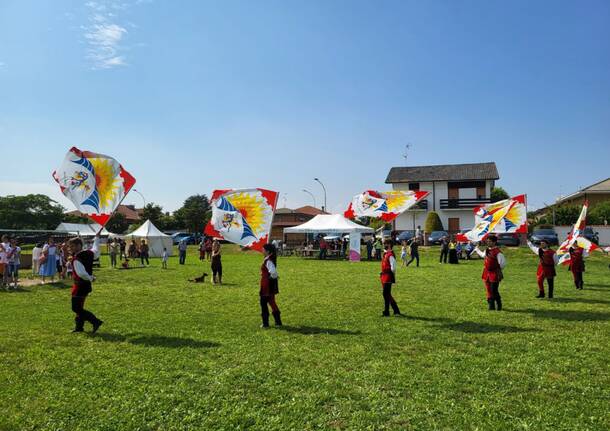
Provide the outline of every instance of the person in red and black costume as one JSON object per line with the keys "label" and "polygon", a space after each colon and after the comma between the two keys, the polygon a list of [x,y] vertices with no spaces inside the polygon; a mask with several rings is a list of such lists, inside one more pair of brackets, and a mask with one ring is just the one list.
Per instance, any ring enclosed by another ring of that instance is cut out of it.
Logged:
{"label": "person in red and black costume", "polygon": [[265,257],[261,269],[260,292],[259,290],[261,311],[262,323],[261,328],[269,328],[269,311],[268,306],[272,308],[272,313],[276,326],[282,326],[280,311],[275,300],[275,296],[279,293],[277,265],[277,252],[275,246],[271,244],[265,244],[263,247]]}
{"label": "person in red and black costume", "polygon": [[395,282],[396,262],[395,256],[392,248],[393,244],[391,239],[386,239],[384,242],[385,251],[381,263],[381,270],[380,277],[383,291],[384,309],[382,316],[386,317],[390,315],[389,310],[390,306],[392,307],[394,314],[400,316],[401,314],[398,306],[391,293],[392,286]]}
{"label": "person in red and black costume", "polygon": [[554,279],[556,275],[555,267],[558,262],[558,257],[554,250],[550,249],[548,242],[542,240],[540,243],[540,247],[537,247],[532,243],[528,241],[528,245],[533,252],[539,257],[539,263],[537,271],[537,280],[539,292],[538,296],[535,298],[545,298],[544,281],[546,278],[548,285],[548,298],[552,299],[554,292]]}
{"label": "person in red and black costume", "polygon": [[97,331],[103,322],[92,313],[84,308],[86,298],[92,290],[91,283],[96,279],[93,275],[93,260],[99,257],[99,237],[96,237],[91,250],[83,250],[83,241],[79,238],[74,238],[69,241],[69,245],[73,258],[73,277],[74,283],[72,289],[72,311],[76,314],[75,319],[75,329],[71,332],[83,332],[85,322],[90,322],[93,326],[93,334]]}
{"label": "person in red and black costume", "polygon": [[570,260],[570,271],[572,272],[575,286],[577,290],[582,290],[584,286],[583,273],[585,272],[585,268],[584,257],[587,256],[587,252],[581,247],[579,245],[577,241],[569,248]]}
{"label": "person in red and black costume", "polygon": [[485,251],[480,250],[478,246],[472,251],[477,253],[480,257],[484,259],[484,268],[482,276],[486,290],[486,294],[489,310],[502,310],[502,303],[501,296],[499,292],[499,285],[503,278],[503,269],[506,265],[506,260],[501,250],[497,245],[497,237],[494,235],[489,235],[486,240],[487,246]]}

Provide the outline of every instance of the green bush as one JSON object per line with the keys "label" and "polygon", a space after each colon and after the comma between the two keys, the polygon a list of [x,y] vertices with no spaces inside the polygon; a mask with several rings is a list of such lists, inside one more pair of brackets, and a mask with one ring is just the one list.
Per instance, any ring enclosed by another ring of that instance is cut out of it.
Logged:
{"label": "green bush", "polygon": [[590,210],[588,217],[587,224],[593,225],[594,224],[599,225],[603,225],[605,221],[610,222],[610,201],[606,201],[598,204]]}
{"label": "green bush", "polygon": [[425,232],[429,233],[435,231],[440,231],[444,230],[442,222],[438,214],[434,211],[430,211],[427,216],[425,224]]}

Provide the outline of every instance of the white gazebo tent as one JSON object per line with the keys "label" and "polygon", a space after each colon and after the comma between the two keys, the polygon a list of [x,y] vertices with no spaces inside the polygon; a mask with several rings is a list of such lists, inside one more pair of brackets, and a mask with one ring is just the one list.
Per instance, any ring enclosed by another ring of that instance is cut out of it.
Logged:
{"label": "white gazebo tent", "polygon": [[102,230],[101,225],[95,223],[89,224],[68,223],[62,222],[58,226],[55,231],[63,233],[67,233],[72,235],[85,236],[95,236],[99,231],[101,236],[108,236],[112,234],[104,228]]}
{"label": "white gazebo tent", "polygon": [[149,220],[148,220],[133,232],[123,237],[127,241],[135,240],[139,244],[141,240],[145,240],[149,247],[149,257],[161,257],[165,247],[170,257],[173,253],[173,242],[171,236],[167,235],[162,232]]}
{"label": "white gazebo tent", "polygon": [[360,252],[361,234],[374,234],[374,229],[355,223],[339,214],[332,214],[330,215],[318,215],[305,223],[297,226],[284,229],[284,234],[296,233],[331,234],[349,234],[350,238],[350,261],[360,261]]}

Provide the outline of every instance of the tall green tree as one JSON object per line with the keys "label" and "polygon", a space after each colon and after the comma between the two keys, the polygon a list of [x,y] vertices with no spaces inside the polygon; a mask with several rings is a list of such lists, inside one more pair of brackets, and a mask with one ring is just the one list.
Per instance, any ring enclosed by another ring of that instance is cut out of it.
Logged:
{"label": "tall green tree", "polygon": [[129,227],[129,223],[123,214],[119,213],[120,212],[115,212],[109,220],[105,226],[107,230],[113,233],[122,234],[126,232]]}
{"label": "tall green tree", "polygon": [[64,216],[64,208],[54,200],[45,195],[39,194],[32,194],[23,196],[8,196],[0,197],[0,227],[6,229],[29,229],[52,230],[56,228],[62,220]]}
{"label": "tall green tree", "polygon": [[578,205],[560,205],[555,208],[555,224],[559,226],[566,226],[574,224],[577,220],[580,214],[582,207]]}
{"label": "tall green tree", "polygon": [[155,225],[159,225],[162,218],[164,216],[163,209],[161,206],[151,202],[151,203],[146,204],[142,210],[141,218],[145,221],[145,220],[149,220]]}
{"label": "tall green tree", "polygon": [[174,217],[178,223],[192,233],[201,233],[211,216],[211,208],[209,200],[206,195],[194,195],[187,198],[181,208],[174,212]]}
{"label": "tall green tree", "polygon": [[490,192],[490,198],[492,203],[496,202],[510,198],[509,194],[502,188],[500,187],[493,187]]}

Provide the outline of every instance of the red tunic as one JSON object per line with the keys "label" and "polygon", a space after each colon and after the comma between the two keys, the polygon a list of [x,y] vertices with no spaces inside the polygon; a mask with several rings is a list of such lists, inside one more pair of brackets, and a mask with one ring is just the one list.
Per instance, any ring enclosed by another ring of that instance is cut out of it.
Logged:
{"label": "red tunic", "polygon": [[261,269],[261,273],[260,290],[259,292],[260,296],[270,296],[278,294],[278,283],[277,279],[272,278],[269,271],[267,267],[267,263],[271,257],[267,256],[264,260]]}
{"label": "red tunic", "polygon": [[382,284],[395,283],[395,276],[391,268],[390,259],[395,256],[392,250],[389,250],[384,253],[381,264],[381,272],[380,276]]}
{"label": "red tunic", "polygon": [[539,248],[539,254],[540,262],[537,271],[537,277],[552,278],[556,276],[554,256],[555,256],[555,251],[550,249],[543,250]]}
{"label": "red tunic", "polygon": [[579,247],[577,248],[570,248],[570,269],[572,273],[577,273],[584,272],[585,268],[583,254],[584,249]]}
{"label": "red tunic", "polygon": [[497,246],[492,248],[487,248],[485,252],[484,269],[483,268],[482,279],[493,283],[500,282],[502,278],[502,274],[500,265],[498,261],[498,255],[502,252]]}

